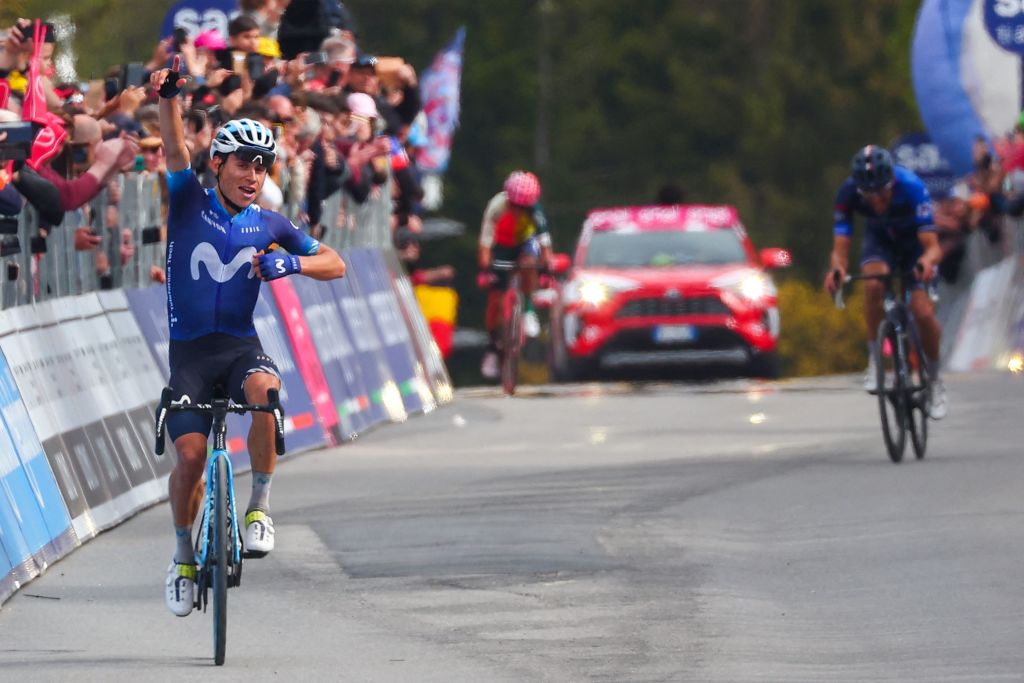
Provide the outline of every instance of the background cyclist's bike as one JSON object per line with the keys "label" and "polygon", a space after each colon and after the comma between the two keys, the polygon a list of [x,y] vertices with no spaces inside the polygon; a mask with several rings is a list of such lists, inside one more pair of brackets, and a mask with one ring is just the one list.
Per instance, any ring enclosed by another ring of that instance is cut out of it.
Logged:
{"label": "background cyclist's bike", "polygon": [[[904,284],[912,278],[911,272],[901,276],[890,274],[846,276],[843,284],[856,280],[878,280],[884,284],[884,317],[878,328],[875,347],[876,391],[884,440],[890,459],[895,463],[902,461],[908,431],[916,457],[920,459],[925,456],[928,434],[928,417],[932,379],[928,360],[924,353],[919,331],[910,310],[910,290]],[[836,305],[843,309],[842,288],[836,289]]]}
{"label": "background cyclist's bike", "polygon": [[214,632],[214,657],[216,665],[222,665],[225,658],[227,614],[227,588],[240,585],[243,551],[235,503],[232,465],[226,449],[226,417],[227,413],[265,412],[273,415],[275,424],[275,448],[278,455],[284,455],[284,413],[276,390],[268,390],[268,405],[233,404],[228,398],[216,397],[208,404],[180,404],[171,402],[173,391],[169,388],[164,388],[156,417],[156,454],[162,454],[164,450],[164,425],[169,411],[188,411],[212,414],[213,447],[207,462],[206,484],[200,525],[195,540],[197,569],[195,607],[204,611],[210,601],[208,593],[212,593]]}
{"label": "background cyclist's bike", "polygon": [[497,278],[496,272],[502,271],[510,273],[507,286],[502,293],[501,309],[502,319],[500,376],[503,389],[508,396],[514,394],[518,382],[519,362],[525,341],[524,318],[524,295],[521,289],[521,269],[537,269],[543,275],[548,272],[544,266],[526,265],[511,261],[495,259],[491,264],[492,277]]}
{"label": "background cyclist's bike", "polygon": [[502,315],[501,353],[500,376],[504,392],[509,395],[514,394],[518,379],[519,358],[524,341],[523,320],[523,297],[518,263],[511,261],[494,260],[491,267],[495,271],[506,271],[510,273],[508,285],[502,295],[501,311]]}

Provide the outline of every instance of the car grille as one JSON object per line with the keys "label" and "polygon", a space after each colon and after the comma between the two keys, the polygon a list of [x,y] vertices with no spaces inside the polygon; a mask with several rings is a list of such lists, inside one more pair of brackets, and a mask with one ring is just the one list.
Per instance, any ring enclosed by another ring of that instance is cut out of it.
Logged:
{"label": "car grille", "polygon": [[644,298],[627,301],[616,313],[615,318],[694,315],[729,315],[731,310],[716,296],[697,296],[695,297],[660,298]]}
{"label": "car grille", "polygon": [[647,327],[618,330],[604,345],[602,351],[653,351],[673,349],[699,349],[718,350],[740,348],[746,348],[746,342],[739,334],[724,327],[710,326],[698,326],[696,339],[691,341],[683,341],[666,344],[659,344],[654,341],[653,327]]}

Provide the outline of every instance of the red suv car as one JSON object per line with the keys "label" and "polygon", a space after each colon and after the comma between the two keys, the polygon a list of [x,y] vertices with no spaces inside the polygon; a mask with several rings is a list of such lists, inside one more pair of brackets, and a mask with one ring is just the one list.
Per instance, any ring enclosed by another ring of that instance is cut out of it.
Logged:
{"label": "red suv car", "polygon": [[777,342],[780,326],[775,284],[763,269],[789,266],[790,254],[782,249],[755,250],[733,206],[647,206],[598,209],[588,213],[562,295],[552,305],[552,363],[555,376],[562,379],[580,379],[613,369],[680,366],[692,368],[712,366],[762,378],[778,376]]}

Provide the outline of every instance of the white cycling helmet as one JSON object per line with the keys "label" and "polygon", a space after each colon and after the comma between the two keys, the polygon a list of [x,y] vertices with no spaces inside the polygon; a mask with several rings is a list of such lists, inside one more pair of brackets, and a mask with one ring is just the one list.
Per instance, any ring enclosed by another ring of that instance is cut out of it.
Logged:
{"label": "white cycling helmet", "polygon": [[267,126],[255,120],[244,118],[229,121],[218,129],[213,139],[210,151],[211,159],[218,154],[230,154],[242,151],[246,155],[248,161],[252,161],[261,155],[270,155],[269,160],[265,159],[260,160],[261,165],[270,166],[276,157],[277,147],[273,133]]}

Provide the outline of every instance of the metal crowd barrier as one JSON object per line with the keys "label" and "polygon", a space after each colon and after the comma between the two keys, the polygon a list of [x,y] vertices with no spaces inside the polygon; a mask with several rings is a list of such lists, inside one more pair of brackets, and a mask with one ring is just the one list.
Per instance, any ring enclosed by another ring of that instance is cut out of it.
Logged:
{"label": "metal crowd barrier", "polygon": [[[152,272],[165,266],[166,212],[163,203],[164,186],[158,174],[143,172],[120,174],[99,194],[80,209],[66,213],[60,226],[49,228],[41,224],[38,213],[27,204],[18,217],[17,235],[0,235],[0,309],[100,290],[145,287],[153,283]],[[325,200],[322,224],[325,228],[324,242],[335,249],[366,246],[391,249],[391,178],[361,204],[357,203],[340,190]],[[76,230],[91,230],[101,240],[93,249],[82,251],[75,250]],[[303,214],[299,207],[289,204],[281,212],[295,220]]]}
{"label": "metal crowd barrier", "polygon": [[940,280],[938,291],[939,299],[936,313],[943,330],[940,353],[942,359],[950,358],[959,336],[958,332],[970,306],[974,282],[979,273],[997,264],[1009,255],[1024,253],[1024,221],[1006,216],[1002,221],[1001,238],[995,243],[978,229],[966,236],[965,252],[956,281],[951,283]]}
{"label": "metal crowd barrier", "polygon": [[369,247],[388,248],[392,247],[391,236],[391,205],[392,179],[389,177],[386,183],[374,189],[366,202],[359,204],[342,191],[336,192],[324,201],[321,224],[324,228],[324,242],[336,249],[365,246]]}

